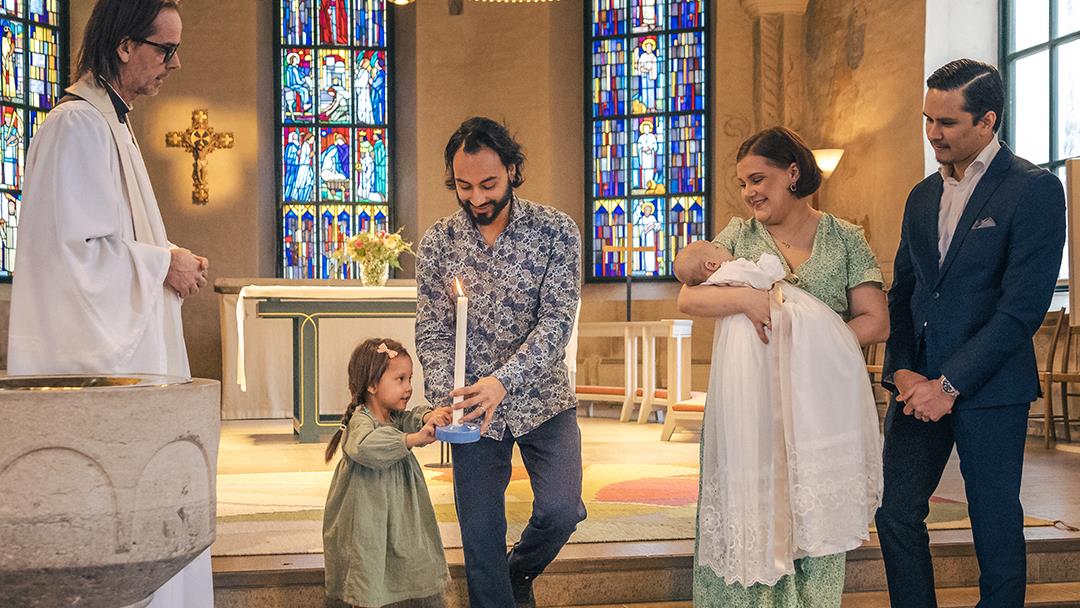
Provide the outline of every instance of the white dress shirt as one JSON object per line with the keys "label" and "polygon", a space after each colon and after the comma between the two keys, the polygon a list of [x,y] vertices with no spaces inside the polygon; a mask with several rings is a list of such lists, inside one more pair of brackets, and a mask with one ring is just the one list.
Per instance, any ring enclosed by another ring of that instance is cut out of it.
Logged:
{"label": "white dress shirt", "polygon": [[943,263],[961,217],[974,190],[990,164],[1001,148],[1000,144],[995,135],[966,170],[962,180],[956,180],[952,173],[952,165],[942,164],[939,169],[943,179],[943,191],[940,203],[938,225],[939,266]]}

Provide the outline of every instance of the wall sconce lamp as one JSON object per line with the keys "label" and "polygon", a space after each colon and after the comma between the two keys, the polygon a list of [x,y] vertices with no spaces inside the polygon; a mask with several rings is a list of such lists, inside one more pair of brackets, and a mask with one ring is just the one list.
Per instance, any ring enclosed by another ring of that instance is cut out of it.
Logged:
{"label": "wall sconce lamp", "polygon": [[[815,160],[822,173],[822,185],[834,172],[844,153],[844,149],[831,148],[826,149],[818,149],[812,150]],[[814,193],[812,203],[813,209],[819,209],[819,191]]]}

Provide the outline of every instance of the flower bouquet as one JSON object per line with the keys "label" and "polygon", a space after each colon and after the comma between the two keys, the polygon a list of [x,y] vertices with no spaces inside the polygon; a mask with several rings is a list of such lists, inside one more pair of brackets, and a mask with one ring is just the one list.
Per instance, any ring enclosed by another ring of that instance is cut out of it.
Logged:
{"label": "flower bouquet", "polygon": [[364,231],[346,240],[343,246],[334,253],[334,257],[340,264],[351,261],[357,263],[361,282],[363,286],[384,286],[388,278],[390,266],[401,270],[399,256],[403,253],[413,253],[411,248],[412,244],[404,240],[399,231],[391,233],[384,231]]}

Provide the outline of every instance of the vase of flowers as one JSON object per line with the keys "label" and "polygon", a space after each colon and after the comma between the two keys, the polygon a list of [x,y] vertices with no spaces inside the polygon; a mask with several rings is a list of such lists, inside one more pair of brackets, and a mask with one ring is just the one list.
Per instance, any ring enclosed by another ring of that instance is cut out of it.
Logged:
{"label": "vase of flowers", "polygon": [[399,230],[395,232],[378,231],[372,232],[364,231],[348,239],[334,255],[341,262],[356,262],[358,269],[358,276],[363,286],[384,286],[388,280],[390,267],[401,269],[399,258],[402,253],[412,253],[411,244],[403,239]]}
{"label": "vase of flowers", "polygon": [[390,263],[386,261],[368,260],[358,263],[358,276],[363,286],[384,286],[388,280]]}

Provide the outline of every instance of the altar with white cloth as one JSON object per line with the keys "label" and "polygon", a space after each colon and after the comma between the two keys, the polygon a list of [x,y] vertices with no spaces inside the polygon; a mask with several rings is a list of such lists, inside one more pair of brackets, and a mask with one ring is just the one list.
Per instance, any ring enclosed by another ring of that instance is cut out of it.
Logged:
{"label": "altar with white cloth", "polygon": [[348,359],[355,346],[369,337],[385,337],[399,341],[414,355],[413,405],[424,403],[422,371],[415,360],[415,325],[416,289],[414,280],[392,280],[387,287],[360,287],[353,281],[298,281],[278,279],[217,279],[215,289],[220,295],[223,372],[222,393],[222,419],[293,418],[295,433],[303,443],[318,441],[335,428],[349,400],[347,372]]}

